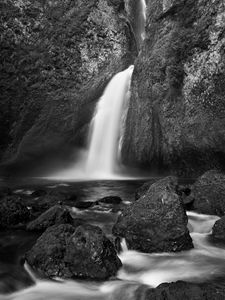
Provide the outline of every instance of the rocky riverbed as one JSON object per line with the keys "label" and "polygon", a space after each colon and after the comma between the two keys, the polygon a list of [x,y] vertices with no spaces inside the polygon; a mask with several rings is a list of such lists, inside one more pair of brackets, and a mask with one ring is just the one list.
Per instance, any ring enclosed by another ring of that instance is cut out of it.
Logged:
{"label": "rocky riverbed", "polygon": [[[58,284],[63,286],[59,294],[62,299],[98,299],[178,299],[222,299],[225,295],[225,248],[223,211],[222,200],[217,192],[225,184],[225,175],[213,170],[207,172],[193,182],[181,181],[175,177],[153,178],[147,182],[130,181],[124,182],[52,183],[46,181],[36,184],[10,184],[11,187],[1,184],[1,206],[0,210],[1,230],[0,234],[1,270],[1,282],[0,286],[2,299],[33,299],[35,293],[38,299],[46,295],[55,300]],[[206,194],[206,187],[211,187],[210,192]]]}

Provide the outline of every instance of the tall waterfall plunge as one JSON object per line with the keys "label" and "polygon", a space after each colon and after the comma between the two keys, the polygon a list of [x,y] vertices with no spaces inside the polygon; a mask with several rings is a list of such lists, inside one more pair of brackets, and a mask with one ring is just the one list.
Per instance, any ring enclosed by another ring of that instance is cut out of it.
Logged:
{"label": "tall waterfall plunge", "polygon": [[129,97],[129,91],[131,78],[134,66],[130,66],[130,67],[114,76],[106,87],[104,92],[97,104],[94,115],[90,125],[88,143],[87,149],[83,151],[79,160],[71,169],[63,171],[50,177],[57,179],[73,179],[78,180],[101,179],[111,179],[120,177],[119,170],[119,143],[123,117],[124,112],[126,112],[126,103]]}
{"label": "tall waterfall plunge", "polygon": [[130,66],[128,69],[115,75],[106,88],[103,95],[99,101],[97,106],[95,115],[92,121],[90,140],[86,169],[87,173],[95,174],[110,175],[114,173],[115,168],[118,164],[118,149],[122,115],[124,110],[124,105],[129,95],[130,80],[133,70],[133,66]]}

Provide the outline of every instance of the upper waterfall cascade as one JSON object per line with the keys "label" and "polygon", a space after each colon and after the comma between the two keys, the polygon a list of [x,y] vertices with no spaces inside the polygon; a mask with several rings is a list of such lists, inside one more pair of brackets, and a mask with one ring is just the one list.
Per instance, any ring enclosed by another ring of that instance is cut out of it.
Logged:
{"label": "upper waterfall cascade", "polygon": [[141,0],[140,2],[141,8],[141,13],[142,13],[140,25],[141,27],[141,31],[140,35],[142,40],[142,43],[145,38],[145,31],[146,15],[146,4],[145,0]]}

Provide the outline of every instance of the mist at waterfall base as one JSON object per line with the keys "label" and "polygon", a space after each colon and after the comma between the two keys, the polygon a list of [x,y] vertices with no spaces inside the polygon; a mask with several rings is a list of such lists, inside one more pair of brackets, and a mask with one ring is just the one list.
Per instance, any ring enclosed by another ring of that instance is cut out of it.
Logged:
{"label": "mist at waterfall base", "polygon": [[[119,270],[115,279],[104,282],[54,279],[56,280],[40,280],[27,265],[20,267],[22,272],[27,272],[35,281],[34,285],[11,294],[5,295],[0,295],[0,300],[40,300],[44,299],[53,300],[84,300],[88,299],[109,300],[138,300],[135,297],[135,291],[139,288],[146,289],[146,285],[150,287],[157,287],[160,283],[181,280],[193,282],[204,282],[225,275],[225,246],[218,245],[213,243],[210,238],[210,233],[213,225],[219,218],[216,216],[202,215],[192,212],[188,212],[189,223],[188,225],[194,244],[194,249],[177,253],[157,253],[148,254],[127,250],[125,241],[122,241],[122,251],[119,256],[123,264],[122,268]],[[64,184],[64,189],[68,189],[71,193],[74,188],[82,197],[82,201],[96,200],[103,196],[114,194],[120,196],[123,200],[123,205],[128,205],[132,201],[135,189],[140,186],[140,182],[124,181],[82,182]],[[22,254],[26,247],[34,237],[20,231],[13,231],[12,233],[0,233],[0,242],[2,246],[2,250],[0,258],[0,274],[3,264],[4,266],[8,260],[12,270],[12,265],[16,264],[16,256]],[[108,236],[111,232],[111,229],[118,215],[116,204],[112,207],[104,206],[98,208],[94,206],[83,211],[72,206],[71,211],[73,217],[78,217],[82,219],[87,223],[100,226]],[[62,188],[62,184],[57,182],[47,187],[53,189]],[[31,192],[24,187],[21,191],[25,193]],[[17,280],[21,280],[20,273]],[[16,275],[11,275],[15,279]]]}
{"label": "mist at waterfall base", "polygon": [[133,65],[125,70],[116,74],[108,84],[102,96],[99,100],[92,120],[90,126],[88,137],[88,145],[86,149],[81,150],[74,164],[68,169],[56,173],[49,177],[55,179],[80,180],[117,179],[122,179],[131,178],[132,176],[126,168],[120,164],[120,149],[122,141],[124,125],[127,111],[127,104],[130,94],[129,90],[130,86],[131,78],[134,66]]}

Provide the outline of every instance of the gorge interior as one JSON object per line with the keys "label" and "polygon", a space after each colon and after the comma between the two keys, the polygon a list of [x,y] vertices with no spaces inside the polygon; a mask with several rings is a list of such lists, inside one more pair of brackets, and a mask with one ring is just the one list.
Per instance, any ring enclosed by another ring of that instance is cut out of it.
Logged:
{"label": "gorge interior", "polygon": [[[120,150],[123,138],[123,128],[125,124],[129,98],[130,96],[129,90],[134,66],[132,65],[125,70],[115,75],[108,84],[102,96],[98,102],[90,126],[88,137],[87,149],[82,149],[73,165],[65,170],[50,175],[50,179],[62,180],[60,179],[77,181],[90,180],[126,179],[131,179],[138,176],[131,175],[122,165],[120,159]],[[136,44],[138,51],[141,51],[141,47],[145,38],[146,8],[146,4],[145,0],[139,0],[136,5],[136,30],[135,34],[136,38]],[[140,177],[146,177],[144,175]]]}

